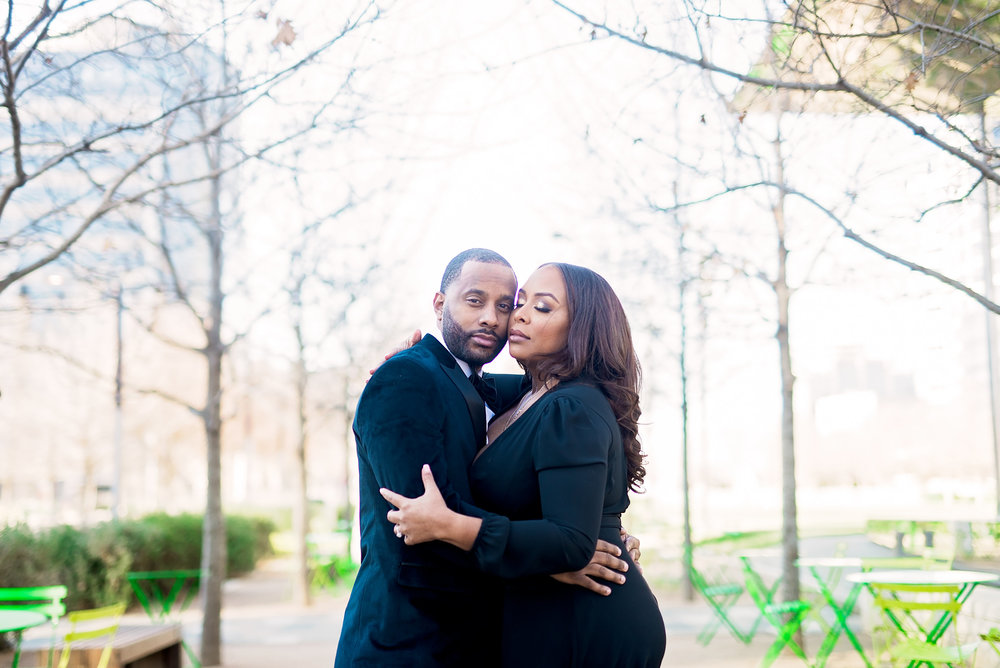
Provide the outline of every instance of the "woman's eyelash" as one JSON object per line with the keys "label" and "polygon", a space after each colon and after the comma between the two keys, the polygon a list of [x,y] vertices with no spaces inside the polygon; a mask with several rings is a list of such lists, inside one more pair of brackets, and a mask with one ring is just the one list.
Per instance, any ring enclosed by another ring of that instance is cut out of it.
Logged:
{"label": "woman's eyelash", "polygon": [[[551,312],[551,310],[548,306],[541,302],[539,302],[532,307],[539,312],[546,313]],[[522,302],[514,304],[514,309],[518,309],[522,308],[526,306],[526,302]]]}

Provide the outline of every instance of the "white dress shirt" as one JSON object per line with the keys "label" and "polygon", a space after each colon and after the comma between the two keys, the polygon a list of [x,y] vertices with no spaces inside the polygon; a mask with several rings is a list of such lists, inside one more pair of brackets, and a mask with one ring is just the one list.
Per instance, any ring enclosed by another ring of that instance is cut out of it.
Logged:
{"label": "white dress shirt", "polygon": [[[444,341],[440,332],[430,332],[455,359],[458,365],[466,376],[468,378],[471,376],[472,372],[470,365],[465,361],[454,356]],[[490,420],[494,417],[494,413],[488,405],[485,405],[486,424],[489,425]],[[482,368],[479,372],[480,378],[482,375]]]}

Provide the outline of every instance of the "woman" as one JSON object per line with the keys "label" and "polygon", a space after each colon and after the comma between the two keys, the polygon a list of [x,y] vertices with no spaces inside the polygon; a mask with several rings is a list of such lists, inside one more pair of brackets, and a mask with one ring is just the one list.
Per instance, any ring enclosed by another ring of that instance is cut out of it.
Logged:
{"label": "woman", "polygon": [[[531,389],[513,408],[495,417],[488,429],[487,444],[472,465],[471,481],[478,506],[509,518],[498,530],[481,532],[482,520],[452,512],[441,500],[427,466],[422,472],[427,494],[411,500],[384,489],[382,494],[396,509],[387,515],[408,545],[438,539],[472,551],[483,571],[509,578],[504,597],[503,664],[510,666],[660,666],[665,646],[665,631],[655,598],[621,543],[619,518],[629,505],[628,491],[640,489],[645,472],[637,435],[639,370],[624,310],[605,279],[588,269],[568,264],[544,264],[521,289],[509,325],[508,349],[531,379]],[[588,563],[598,537],[618,546],[631,567],[624,583],[604,597],[558,582],[544,574],[577,570]]]}

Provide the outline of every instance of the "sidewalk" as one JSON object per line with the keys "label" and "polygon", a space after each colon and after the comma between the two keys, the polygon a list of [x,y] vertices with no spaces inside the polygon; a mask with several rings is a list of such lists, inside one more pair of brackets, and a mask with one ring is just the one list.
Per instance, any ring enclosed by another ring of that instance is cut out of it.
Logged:
{"label": "sidewalk", "polygon": [[[286,563],[278,560],[266,562],[251,575],[226,582],[222,628],[223,644],[223,660],[225,668],[272,668],[276,666],[293,666],[305,668],[332,666],[348,594],[320,595],[310,608],[293,606]],[[696,643],[695,636],[712,614],[702,601],[686,602],[676,595],[661,595],[659,599],[669,635],[664,666],[716,668],[748,668],[758,664],[773,640],[773,635],[761,632],[750,646],[744,645],[720,631],[707,648]],[[831,668],[853,668],[862,662],[843,638],[827,664]],[[196,618],[184,624],[185,638],[197,649],[199,628]],[[777,668],[802,667],[802,662],[790,654],[781,656],[773,665]],[[809,634],[806,645],[813,650],[821,643],[819,634]],[[753,609],[736,607],[736,616],[752,619]]]}
{"label": "sidewalk", "polygon": [[[290,561],[274,558],[264,562],[250,575],[225,582],[222,627],[222,655],[224,668],[271,668],[288,666],[298,668],[332,668],[349,591],[319,594],[310,607],[298,606],[291,602]],[[706,648],[698,644],[695,636],[711,617],[711,610],[702,600],[684,601],[678,591],[656,591],[669,637],[663,666],[686,668],[752,668],[758,665],[775,637],[769,629],[759,632],[751,645],[744,645],[721,629]],[[978,587],[964,609],[993,625],[1000,624],[1000,587]],[[827,668],[855,668],[864,664],[845,638],[841,637],[835,650],[826,664]],[[196,651],[200,650],[201,612],[194,605],[182,614],[184,638]],[[748,629],[757,614],[749,600],[743,600],[731,610],[738,625]],[[776,668],[802,668],[803,662],[787,651],[772,665]],[[997,658],[987,647],[981,647],[976,666],[998,666]],[[806,649],[813,656],[823,639],[817,628],[807,634]],[[145,614],[141,610],[125,615],[138,623],[146,622]],[[826,549],[827,545],[809,540],[806,551]],[[43,629],[31,629],[26,636],[48,633]],[[975,625],[963,621],[963,629],[972,632]],[[862,642],[870,649],[869,638],[860,634]],[[9,657],[0,656],[0,665],[9,664]]]}
{"label": "sidewalk", "polygon": [[[309,607],[297,606],[291,600],[290,562],[281,560],[264,561],[251,575],[225,582],[223,599],[222,650],[223,665],[227,668],[273,668],[277,666],[332,667],[349,590],[335,596],[320,592]],[[184,634],[193,647],[198,648],[200,641],[199,619],[192,624],[185,623]]]}

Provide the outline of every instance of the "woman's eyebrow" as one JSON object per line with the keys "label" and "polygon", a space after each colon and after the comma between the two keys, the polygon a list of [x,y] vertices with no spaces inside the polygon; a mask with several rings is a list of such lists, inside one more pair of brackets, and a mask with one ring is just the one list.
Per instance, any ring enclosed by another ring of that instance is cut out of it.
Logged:
{"label": "woman's eyebrow", "polygon": [[[558,303],[562,303],[560,301],[554,294],[546,292],[538,292],[533,295],[535,297],[548,297],[552,299]],[[524,291],[523,290],[519,292],[519,294]]]}

